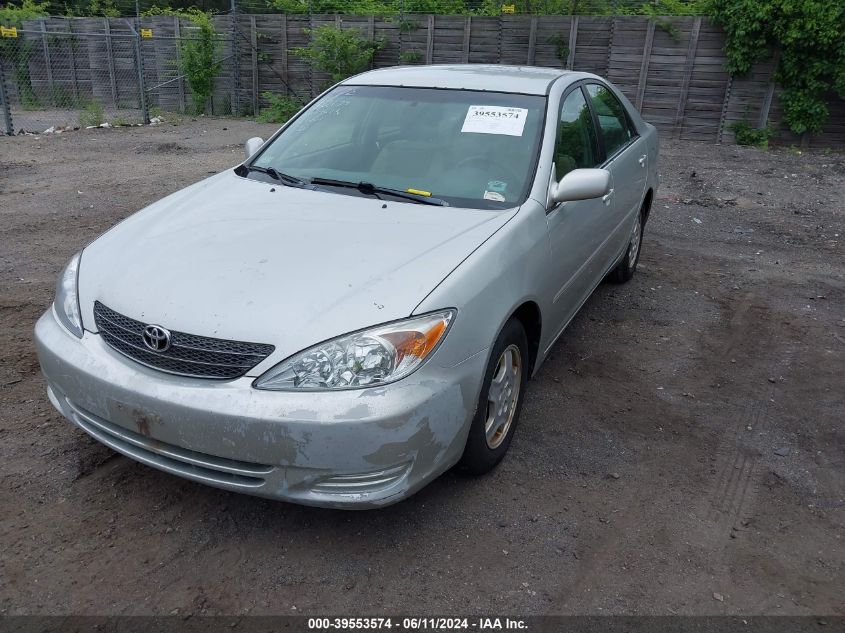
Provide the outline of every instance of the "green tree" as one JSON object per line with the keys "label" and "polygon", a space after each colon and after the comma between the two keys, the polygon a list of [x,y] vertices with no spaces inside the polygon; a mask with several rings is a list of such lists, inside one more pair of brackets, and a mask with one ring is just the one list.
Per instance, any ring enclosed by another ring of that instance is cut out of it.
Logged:
{"label": "green tree", "polygon": [[92,16],[111,17],[120,17],[120,10],[115,6],[114,0],[90,0],[87,11],[87,14]]}
{"label": "green tree", "polygon": [[[13,68],[12,79],[17,87],[20,103],[25,108],[35,108],[39,105],[37,97],[33,89],[29,69],[29,60],[32,55],[35,43],[20,36],[16,38],[0,38],[0,56],[10,61]],[[36,19],[47,15],[47,5],[33,0],[23,0],[19,6],[9,4],[0,6],[0,25],[7,27],[15,27],[21,30],[24,21]]]}
{"label": "green tree", "polygon": [[7,27],[12,26],[20,28],[24,20],[36,19],[48,15],[47,7],[47,3],[40,3],[35,0],[24,0],[20,5],[8,4],[0,6],[0,24]]}
{"label": "green tree", "polygon": [[184,75],[191,90],[194,114],[203,113],[213,92],[215,78],[223,65],[218,58],[218,37],[210,13],[194,9],[166,9],[154,7],[143,14],[146,15],[171,15],[186,19],[192,23],[194,29],[189,29],[178,42],[180,55],[179,69]]}
{"label": "green tree", "polygon": [[394,14],[398,12],[398,4],[393,0],[272,0],[272,6],[282,13],[303,14],[310,12],[319,14],[323,13],[328,14],[337,13],[359,15],[383,15]]}
{"label": "green tree", "polygon": [[463,0],[405,0],[405,11],[411,13],[455,14],[460,14],[467,13],[467,8]]}

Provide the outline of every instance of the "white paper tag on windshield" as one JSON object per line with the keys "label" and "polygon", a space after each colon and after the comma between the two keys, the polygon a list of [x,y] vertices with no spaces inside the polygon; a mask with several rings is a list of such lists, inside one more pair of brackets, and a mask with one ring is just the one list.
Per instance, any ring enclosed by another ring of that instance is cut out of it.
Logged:
{"label": "white paper tag on windshield", "polygon": [[522,136],[528,111],[529,110],[522,108],[477,105],[470,105],[461,130],[462,133],[472,133],[495,134],[515,136]]}

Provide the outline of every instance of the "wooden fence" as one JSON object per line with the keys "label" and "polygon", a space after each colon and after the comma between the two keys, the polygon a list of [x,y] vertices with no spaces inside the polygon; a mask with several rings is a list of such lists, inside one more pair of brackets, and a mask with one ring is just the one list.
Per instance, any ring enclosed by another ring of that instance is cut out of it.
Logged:
{"label": "wooden fence", "polygon": [[[845,102],[837,98],[831,100],[831,116],[822,134],[800,140],[781,128],[782,111],[773,77],[774,61],[759,63],[746,77],[732,78],[725,72],[724,33],[705,17],[650,18],[627,16],[518,16],[482,17],[431,15],[407,15],[400,17],[265,14],[215,17],[223,66],[215,81],[214,109],[216,113],[253,114],[266,105],[263,93],[312,97],[325,86],[329,78],[311,70],[310,65],[290,51],[309,42],[308,30],[327,25],[358,29],[367,37],[385,42],[373,61],[374,68],[406,64],[475,63],[537,65],[592,72],[605,77],[617,85],[665,137],[716,142],[733,141],[730,124],[743,119],[753,125],[774,124],[782,141],[832,147],[845,143]],[[129,44],[106,45],[110,34],[127,32],[127,19],[51,18],[27,24],[26,30],[69,31],[103,35],[103,43],[74,58],[71,79],[67,65],[31,73],[51,77],[51,82],[74,81],[75,88],[106,102],[131,87],[99,84],[113,80],[114,73],[91,71],[105,66],[129,68],[136,53]],[[151,36],[139,39],[144,82],[150,105],[169,110],[184,110],[191,93],[184,79],[178,77],[179,38],[189,36],[194,27],[185,20],[162,16],[142,18],[140,28],[151,30]],[[50,64],[50,56],[31,60],[31,64]],[[126,72],[124,81],[132,82],[132,74]]]}

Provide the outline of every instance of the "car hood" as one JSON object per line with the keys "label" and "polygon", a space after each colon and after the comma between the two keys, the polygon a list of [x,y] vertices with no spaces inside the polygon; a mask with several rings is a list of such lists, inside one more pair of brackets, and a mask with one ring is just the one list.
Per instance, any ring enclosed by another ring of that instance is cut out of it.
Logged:
{"label": "car hood", "polygon": [[413,204],[293,188],[245,179],[227,171],[173,194],[125,220],[84,249],[80,267],[79,292],[85,330],[96,332],[92,306],[96,300],[131,318],[190,334],[276,345],[275,361],[324,340],[369,326],[409,316],[424,297],[466,257],[513,216],[514,210],[499,212]]}

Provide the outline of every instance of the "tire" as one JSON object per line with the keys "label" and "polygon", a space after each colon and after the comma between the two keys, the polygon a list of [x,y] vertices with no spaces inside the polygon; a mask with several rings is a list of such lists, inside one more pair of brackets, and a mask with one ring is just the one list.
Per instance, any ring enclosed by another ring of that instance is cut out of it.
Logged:
{"label": "tire", "polygon": [[636,223],[633,228],[625,255],[618,265],[612,270],[608,276],[610,280],[616,283],[624,283],[630,280],[634,275],[640,257],[644,227],[644,213],[645,205],[642,206],[638,214]]}
{"label": "tire", "polygon": [[[528,353],[527,338],[524,328],[517,319],[511,318],[504,327],[492,349],[485,373],[476,413],[471,425],[463,455],[459,463],[461,469],[473,475],[479,475],[489,472],[502,460],[510,445],[520,414],[528,376]],[[491,401],[492,392],[496,392],[497,398]],[[513,368],[518,369],[515,376]]]}

